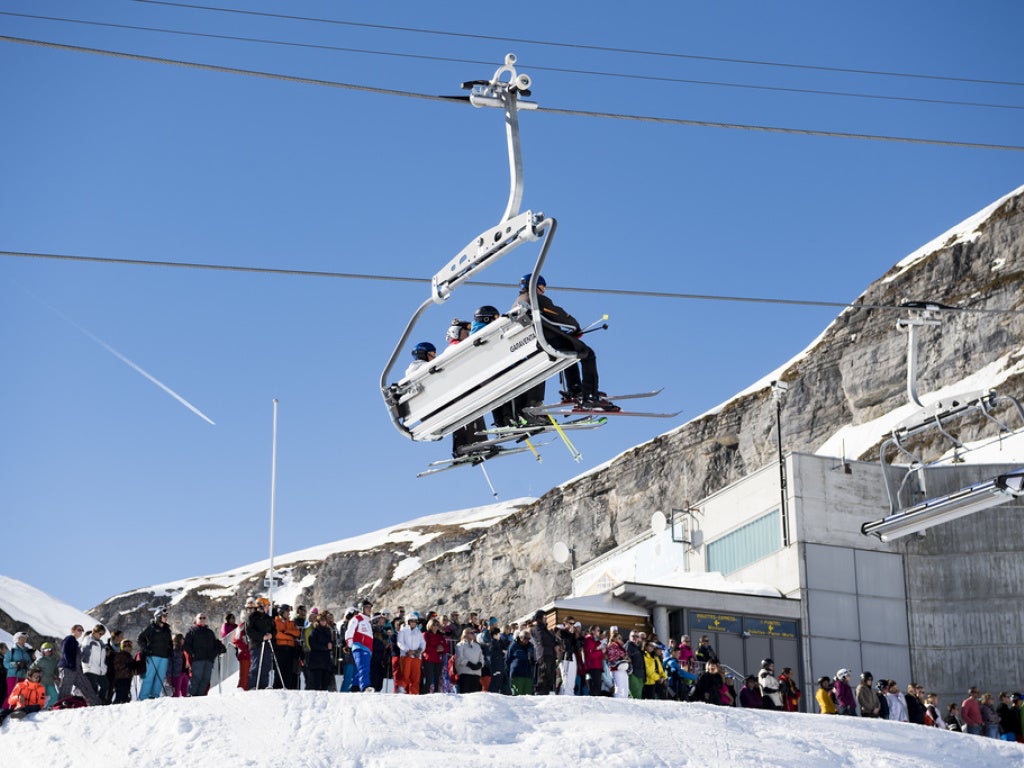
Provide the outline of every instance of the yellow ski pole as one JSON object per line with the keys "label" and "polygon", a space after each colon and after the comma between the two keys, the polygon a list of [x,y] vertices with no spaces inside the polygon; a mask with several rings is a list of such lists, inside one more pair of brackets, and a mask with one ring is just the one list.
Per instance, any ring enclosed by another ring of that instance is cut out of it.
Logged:
{"label": "yellow ski pole", "polygon": [[570,452],[575,462],[580,462],[582,458],[582,453],[575,447],[553,415],[549,413],[547,414],[557,433],[561,438]]}

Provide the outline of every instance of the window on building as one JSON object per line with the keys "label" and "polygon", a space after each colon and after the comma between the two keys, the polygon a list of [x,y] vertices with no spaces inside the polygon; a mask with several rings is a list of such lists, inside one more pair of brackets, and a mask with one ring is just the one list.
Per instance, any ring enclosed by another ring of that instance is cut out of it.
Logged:
{"label": "window on building", "polygon": [[716,540],[706,545],[706,566],[708,571],[716,571],[725,574],[733,572],[782,548],[780,521],[778,509],[752,521]]}

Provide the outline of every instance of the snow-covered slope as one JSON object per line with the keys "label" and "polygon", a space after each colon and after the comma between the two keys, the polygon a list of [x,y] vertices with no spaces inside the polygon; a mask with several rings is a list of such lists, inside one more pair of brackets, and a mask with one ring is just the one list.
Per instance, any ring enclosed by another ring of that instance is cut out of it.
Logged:
{"label": "snow-covered slope", "polygon": [[58,765],[74,768],[157,766],[252,766],[357,766],[361,767],[422,765],[424,761],[489,766],[615,766],[619,768],[664,766],[816,768],[823,766],[910,768],[948,768],[958,766],[1014,768],[1024,765],[1024,750],[1016,744],[896,722],[715,707],[708,705],[582,697],[506,697],[489,694],[417,696],[268,691],[202,698],[153,700],[126,705],[37,714],[26,720],[5,723],[0,738],[4,768]]}
{"label": "snow-covered slope", "polygon": [[[0,574],[0,610],[15,620],[26,624],[40,636],[61,638],[67,635],[74,624],[91,627],[96,621],[87,614],[25,583]],[[0,627],[0,642],[12,643],[11,631],[15,627]]]}

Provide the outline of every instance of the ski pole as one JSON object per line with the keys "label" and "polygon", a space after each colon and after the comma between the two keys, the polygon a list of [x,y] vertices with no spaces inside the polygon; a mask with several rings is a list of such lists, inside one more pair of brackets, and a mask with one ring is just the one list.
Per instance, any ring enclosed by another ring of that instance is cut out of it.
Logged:
{"label": "ski pole", "polygon": [[569,439],[565,432],[552,414],[547,414],[556,431],[563,441],[570,452],[574,461],[579,462],[582,458],[582,454]]}
{"label": "ski pole", "polygon": [[581,335],[598,329],[599,325],[601,330],[609,328],[606,322],[609,317],[606,313],[597,320],[582,329],[578,335]]}

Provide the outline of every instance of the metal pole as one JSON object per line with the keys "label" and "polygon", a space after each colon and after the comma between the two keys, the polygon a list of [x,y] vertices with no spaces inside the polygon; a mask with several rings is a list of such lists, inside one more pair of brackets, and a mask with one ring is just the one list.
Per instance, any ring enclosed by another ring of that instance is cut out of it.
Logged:
{"label": "metal pole", "polygon": [[773,398],[776,406],[777,430],[777,443],[780,483],[780,503],[782,544],[785,548],[790,545],[790,535],[787,504],[787,480],[782,437],[782,405],[789,387],[787,383],[780,380],[771,382]]}
{"label": "metal pole", "polygon": [[275,519],[276,487],[277,440],[278,399],[274,398],[273,403],[272,460],[271,479],[270,524],[269,551],[268,590],[268,598],[272,609],[273,603],[274,575],[273,563],[274,559],[274,541]]}

